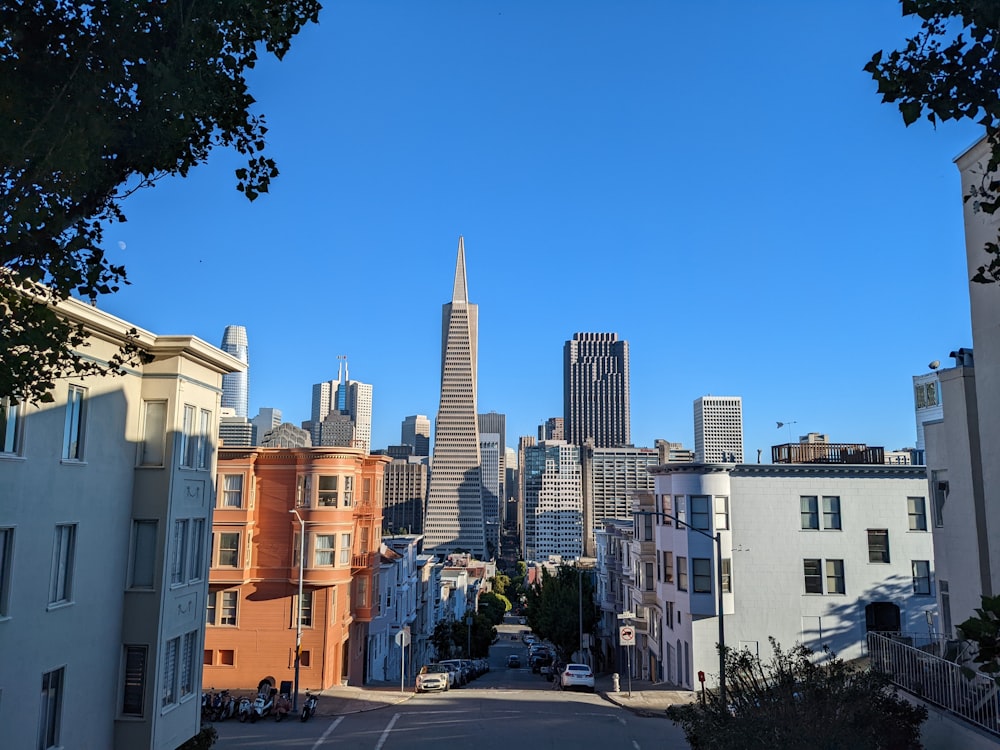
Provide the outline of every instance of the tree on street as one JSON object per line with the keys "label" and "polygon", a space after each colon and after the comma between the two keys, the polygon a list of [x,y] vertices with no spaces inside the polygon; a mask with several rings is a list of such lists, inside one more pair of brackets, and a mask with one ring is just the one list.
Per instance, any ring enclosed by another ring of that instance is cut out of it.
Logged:
{"label": "tree on street", "polygon": [[556,574],[552,576],[543,566],[540,582],[527,588],[527,620],[530,627],[539,637],[550,642],[556,649],[560,660],[569,662],[572,654],[580,648],[580,621],[582,600],[582,628],[584,633],[593,633],[599,617],[593,594],[593,585],[589,575],[583,575],[574,567],[563,565],[558,568]]}
{"label": "tree on street", "polygon": [[[921,30],[908,40],[903,48],[885,55],[883,51],[878,51],[864,67],[877,83],[884,103],[896,103],[906,127],[923,117],[936,127],[939,122],[968,119],[983,125],[991,149],[991,157],[982,170],[980,180],[964,198],[974,203],[974,209],[992,215],[1000,206],[1000,180],[996,177],[1000,162],[1000,68],[997,63],[1000,50],[1000,2],[996,0],[901,0],[903,16],[915,16],[921,20]],[[978,268],[972,280],[981,283],[1000,282],[1000,240],[986,243],[987,262]]]}
{"label": "tree on street", "polygon": [[266,192],[279,170],[265,152],[267,127],[263,115],[254,112],[246,75],[264,52],[282,58],[305,23],[318,22],[319,0],[235,0],[197,3],[162,0],[106,0],[94,3],[12,0],[0,4],[0,394],[16,401],[47,402],[55,380],[66,375],[113,374],[139,357],[135,344],[127,344],[110,364],[95,362],[74,351],[85,344],[82,330],[60,319],[52,305],[71,296],[92,300],[118,290],[127,281],[125,267],[112,259],[103,241],[106,225],[125,221],[123,199],[167,176],[185,176],[217,147],[233,148],[248,159],[235,173],[235,187],[251,201]]}

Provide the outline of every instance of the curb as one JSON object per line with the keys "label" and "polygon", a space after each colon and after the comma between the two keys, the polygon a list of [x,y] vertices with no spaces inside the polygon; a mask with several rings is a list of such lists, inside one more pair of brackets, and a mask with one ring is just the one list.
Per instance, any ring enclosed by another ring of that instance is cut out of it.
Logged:
{"label": "curb", "polygon": [[388,708],[399,705],[408,701],[414,696],[411,692],[404,694],[399,694],[400,699],[395,701],[387,702],[368,700],[369,705],[363,705],[360,707],[352,710],[324,712],[321,714],[317,713],[317,716],[327,716],[332,717],[349,715],[368,712]]}
{"label": "curb", "polygon": [[601,696],[611,704],[626,710],[637,716],[648,718],[660,718],[667,719],[666,709],[654,711],[644,708],[640,708],[617,700],[612,696],[615,694],[604,691],[601,691]]}

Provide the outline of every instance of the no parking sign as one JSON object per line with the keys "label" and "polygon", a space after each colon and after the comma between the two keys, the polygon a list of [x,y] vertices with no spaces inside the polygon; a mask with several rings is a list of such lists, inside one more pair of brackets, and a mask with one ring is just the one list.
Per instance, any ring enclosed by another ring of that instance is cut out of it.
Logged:
{"label": "no parking sign", "polygon": [[635,646],[635,630],[633,626],[619,626],[619,644],[623,646]]}

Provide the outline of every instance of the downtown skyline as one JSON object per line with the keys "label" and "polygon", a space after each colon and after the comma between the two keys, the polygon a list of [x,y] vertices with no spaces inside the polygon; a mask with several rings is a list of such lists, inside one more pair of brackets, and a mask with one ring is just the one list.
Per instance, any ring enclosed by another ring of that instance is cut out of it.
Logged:
{"label": "downtown skyline", "polygon": [[976,127],[903,125],[861,68],[876,50],[898,47],[913,27],[889,1],[812,8],[780,3],[759,8],[720,2],[671,9],[658,3],[481,7],[452,3],[330,6],[294,43],[284,63],[262,63],[251,78],[252,91],[269,123],[269,148],[281,171],[270,192],[250,205],[231,185],[238,159],[221,150],[184,180],[165,180],[125,201],[128,223],[108,228],[112,260],[126,264],[132,284],[97,305],[148,330],[194,334],[214,345],[227,325],[246,325],[251,350],[250,414],[274,406],[295,426],[309,418],[310,385],[335,377],[338,354],[350,356],[352,375],[373,386],[372,447],[396,444],[406,415],[437,413],[440,300],[446,298],[455,240],[464,234],[471,294],[481,306],[478,411],[506,413],[508,446],[562,412],[562,348],[576,331],[612,331],[630,344],[631,443],[651,447],[657,437],[693,447],[692,403],[704,394],[742,396],[746,457],[809,432],[827,433],[831,440],[899,448],[916,443],[911,377],[971,341],[958,170],[951,160],[976,139]]}

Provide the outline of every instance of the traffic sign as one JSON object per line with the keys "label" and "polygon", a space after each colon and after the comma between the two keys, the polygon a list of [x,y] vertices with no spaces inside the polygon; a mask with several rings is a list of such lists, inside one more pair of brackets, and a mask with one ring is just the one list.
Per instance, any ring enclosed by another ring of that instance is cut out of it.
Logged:
{"label": "traffic sign", "polygon": [[631,626],[619,626],[619,643],[623,646],[635,646],[635,629]]}
{"label": "traffic sign", "polygon": [[624,619],[636,619],[635,611],[627,611],[621,613],[617,615],[617,619],[621,620]]}
{"label": "traffic sign", "polygon": [[410,629],[407,627],[398,631],[395,636],[395,641],[397,645],[404,648],[410,645],[411,641]]}

